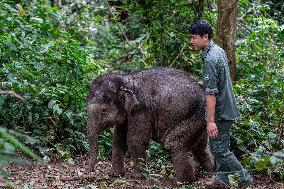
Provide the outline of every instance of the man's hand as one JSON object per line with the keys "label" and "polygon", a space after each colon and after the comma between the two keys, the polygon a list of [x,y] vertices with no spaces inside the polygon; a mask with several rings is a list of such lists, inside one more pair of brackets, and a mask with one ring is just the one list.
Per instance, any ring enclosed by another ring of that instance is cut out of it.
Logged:
{"label": "man's hand", "polygon": [[215,139],[216,138],[218,134],[218,130],[216,124],[214,120],[215,111],[216,101],[216,96],[214,95],[206,95],[206,99],[207,113],[207,132],[209,136],[211,139]]}
{"label": "man's hand", "polygon": [[215,139],[218,135],[218,129],[215,122],[207,122],[207,132],[209,136],[211,139]]}

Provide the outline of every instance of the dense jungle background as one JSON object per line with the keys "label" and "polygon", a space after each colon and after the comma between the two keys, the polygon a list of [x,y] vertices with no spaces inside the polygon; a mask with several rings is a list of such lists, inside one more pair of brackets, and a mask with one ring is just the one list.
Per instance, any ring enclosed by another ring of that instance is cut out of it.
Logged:
{"label": "dense jungle background", "polygon": [[[173,172],[168,154],[159,143],[151,142],[147,152],[148,160],[144,167],[146,181],[131,181],[126,178],[112,179],[106,176],[111,156],[111,130],[104,131],[100,136],[99,161],[98,172],[103,176],[94,178],[85,176],[87,154],[89,147],[86,135],[87,118],[86,105],[86,97],[89,85],[92,79],[111,70],[129,72],[157,66],[172,67],[188,71],[202,80],[202,63],[201,54],[190,51],[188,28],[194,20],[201,18],[208,20],[214,27],[215,36],[214,40],[226,50],[230,59],[230,67],[234,84],[234,90],[242,117],[236,123],[232,135],[232,149],[248,170],[255,175],[256,180],[263,180],[262,188],[283,188],[284,170],[284,26],[284,8],[282,0],[241,0],[237,1],[219,0],[120,0],[115,1],[87,0],[0,0],[0,7],[0,188],[150,188],[171,187],[164,180],[167,176],[170,183]],[[203,185],[198,182],[193,185],[184,185],[179,188],[197,188]]]}

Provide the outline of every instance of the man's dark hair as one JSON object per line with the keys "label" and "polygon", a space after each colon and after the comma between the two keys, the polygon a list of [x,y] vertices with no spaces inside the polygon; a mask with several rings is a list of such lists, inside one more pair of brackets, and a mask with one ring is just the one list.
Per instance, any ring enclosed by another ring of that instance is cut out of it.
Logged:
{"label": "man's dark hair", "polygon": [[204,36],[206,34],[208,34],[208,38],[211,39],[212,39],[213,33],[212,27],[210,25],[207,21],[203,20],[198,20],[192,24],[189,30],[189,32],[190,34]]}

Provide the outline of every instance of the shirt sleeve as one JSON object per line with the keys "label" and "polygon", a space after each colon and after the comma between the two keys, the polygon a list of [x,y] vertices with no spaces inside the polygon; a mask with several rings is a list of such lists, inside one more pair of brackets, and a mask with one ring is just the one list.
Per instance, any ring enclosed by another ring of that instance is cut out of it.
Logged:
{"label": "shirt sleeve", "polygon": [[207,61],[204,66],[204,81],[205,95],[215,95],[219,92],[217,86],[218,78],[218,74],[216,66],[213,61]]}

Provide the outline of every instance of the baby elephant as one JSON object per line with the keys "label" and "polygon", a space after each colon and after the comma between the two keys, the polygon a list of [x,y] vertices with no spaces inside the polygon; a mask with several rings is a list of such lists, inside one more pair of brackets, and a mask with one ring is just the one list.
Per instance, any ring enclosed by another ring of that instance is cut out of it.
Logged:
{"label": "baby elephant", "polygon": [[145,153],[151,138],[160,143],[170,152],[171,158],[176,172],[175,181],[185,183],[190,183],[194,181],[195,175],[190,154],[191,151],[207,171],[214,169],[214,165],[212,157],[207,148],[207,139],[204,102],[204,98],[202,87],[186,72],[180,70],[169,68],[154,68],[130,74],[107,74],[99,77],[92,82],[87,99],[88,101],[88,135],[90,146],[90,170],[94,169],[97,157],[98,149],[98,138],[99,134],[103,129],[114,126],[114,131],[112,141],[112,165],[111,174],[115,176],[124,175],[124,156],[127,151],[134,163],[132,177],[138,178],[142,176],[139,166],[139,161],[145,158]]}

